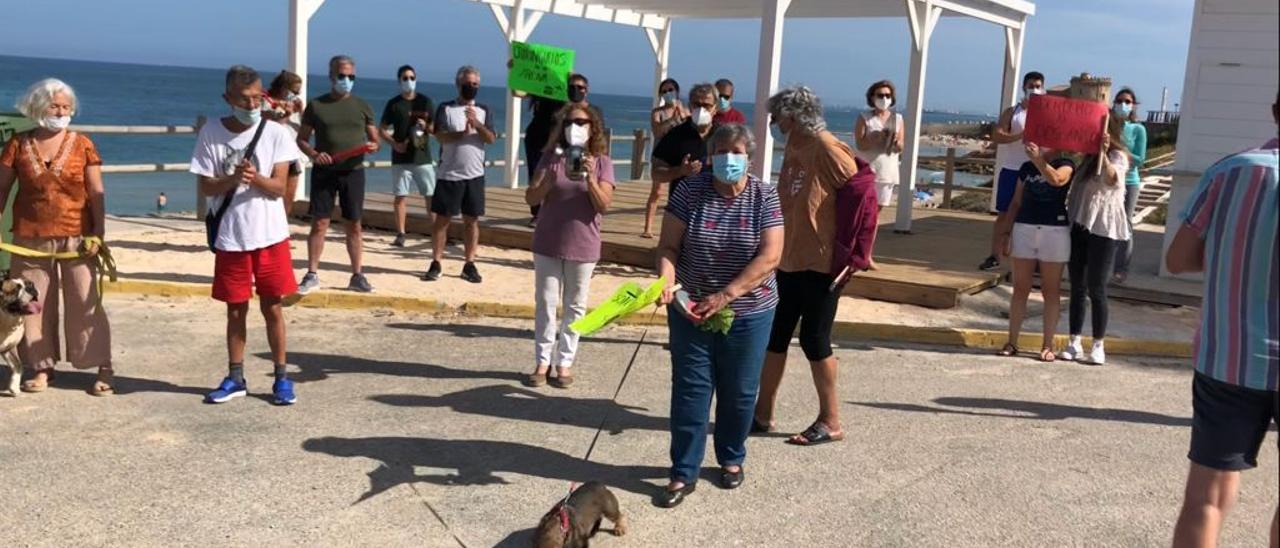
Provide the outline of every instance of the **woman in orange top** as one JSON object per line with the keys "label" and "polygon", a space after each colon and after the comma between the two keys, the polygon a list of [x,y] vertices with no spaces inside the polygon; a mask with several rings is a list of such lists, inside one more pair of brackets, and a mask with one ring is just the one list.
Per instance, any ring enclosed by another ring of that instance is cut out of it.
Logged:
{"label": "woman in orange top", "polygon": [[97,254],[100,246],[83,241],[87,236],[104,237],[104,205],[100,158],[90,138],[67,129],[78,106],[74,90],[58,79],[45,79],[34,84],[16,105],[20,112],[40,126],[14,136],[0,154],[0,196],[8,196],[15,179],[19,186],[13,207],[13,244],[44,253],[80,252],[82,258],[70,260],[42,259],[12,256],[11,275],[33,282],[43,303],[42,312],[25,317],[25,339],[19,346],[20,359],[35,374],[21,386],[25,392],[41,392],[47,388],[55,365],[61,358],[58,331],[60,298],[65,309],[64,331],[68,361],[78,369],[97,367],[97,378],[89,393],[100,396],[113,394],[109,322],[99,303],[95,264],[88,260]]}
{"label": "woman in orange top", "polygon": [[784,247],[777,274],[778,305],[765,358],[753,427],[754,432],[771,432],[774,407],[785,366],[788,347],[798,323],[800,344],[809,362],[819,400],[819,417],[805,430],[787,441],[797,445],[813,445],[843,439],[836,388],[837,361],[832,352],[830,338],[839,298],[839,290],[829,290],[835,280],[831,269],[836,228],[836,194],[858,170],[852,150],[827,130],[820,99],[806,86],[783,89],[768,100],[771,119],[786,136],[784,159],[777,186],[784,222]]}

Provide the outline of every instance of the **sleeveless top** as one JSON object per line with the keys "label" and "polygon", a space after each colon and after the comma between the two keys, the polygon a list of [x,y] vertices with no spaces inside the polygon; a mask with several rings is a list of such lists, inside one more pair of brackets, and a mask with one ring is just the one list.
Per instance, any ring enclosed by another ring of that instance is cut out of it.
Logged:
{"label": "sleeveless top", "polygon": [[[876,176],[875,182],[881,184],[898,184],[900,179],[899,162],[899,153],[893,153],[887,152],[885,147],[877,146],[876,148],[858,151],[858,155],[869,163]],[[902,116],[897,113],[892,113],[888,120],[888,125],[877,116],[873,110],[867,110],[862,115],[867,133],[889,130],[895,132],[902,131]]]}
{"label": "sleeveless top", "polygon": [[[1024,144],[1020,141],[1015,141],[1011,143],[997,145],[997,152],[1001,160],[1001,168],[1016,171],[1020,170],[1023,164],[1029,160],[1025,152]],[[1026,109],[1020,104],[1014,107],[1011,122],[1011,133],[1021,133],[1025,129]]]}

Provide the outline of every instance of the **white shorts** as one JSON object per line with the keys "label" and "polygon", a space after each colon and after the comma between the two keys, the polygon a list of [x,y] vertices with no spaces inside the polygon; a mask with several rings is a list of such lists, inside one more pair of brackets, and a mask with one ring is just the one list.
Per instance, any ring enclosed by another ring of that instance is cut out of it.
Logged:
{"label": "white shorts", "polygon": [[1015,223],[1011,234],[1012,242],[1012,256],[1017,259],[1030,259],[1053,263],[1065,263],[1069,261],[1071,249],[1069,226],[1034,225],[1019,223]]}
{"label": "white shorts", "polygon": [[421,196],[433,196],[436,183],[435,166],[430,164],[421,165],[393,165],[391,170],[393,182],[393,194],[398,197],[410,195],[416,189]]}
{"label": "white shorts", "polygon": [[887,182],[889,183],[879,182],[875,183],[878,204],[883,207],[890,206],[897,191],[897,183]]}

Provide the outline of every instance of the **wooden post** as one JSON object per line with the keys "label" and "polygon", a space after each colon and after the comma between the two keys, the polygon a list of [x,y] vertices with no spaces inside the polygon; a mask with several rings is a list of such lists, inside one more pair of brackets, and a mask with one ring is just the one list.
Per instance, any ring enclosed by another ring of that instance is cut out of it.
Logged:
{"label": "wooden post", "polygon": [[948,147],[946,157],[946,161],[944,173],[944,185],[942,207],[946,209],[951,209],[952,195],[954,181],[956,152],[954,147]]}
{"label": "wooden post", "polygon": [[643,178],[646,165],[644,152],[647,141],[647,132],[643,129],[637,129],[633,132],[634,137],[631,155],[631,162],[630,179],[634,181]]}
{"label": "wooden post", "polygon": [[[196,214],[197,220],[203,220],[207,214],[208,208],[208,198],[200,190],[197,177],[196,182],[197,207]],[[194,125],[197,136],[208,119],[203,115],[199,115],[196,120]]]}

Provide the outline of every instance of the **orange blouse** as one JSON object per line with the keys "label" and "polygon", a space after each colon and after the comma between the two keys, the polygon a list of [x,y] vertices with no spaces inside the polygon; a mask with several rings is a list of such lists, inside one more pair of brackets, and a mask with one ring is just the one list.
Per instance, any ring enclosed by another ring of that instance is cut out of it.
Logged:
{"label": "orange blouse", "polygon": [[785,272],[814,271],[824,273],[830,272],[836,224],[836,193],[858,171],[851,148],[826,130],[816,135],[807,135],[793,130],[787,137],[787,142],[777,188],[784,219],[784,248],[778,269]]}
{"label": "orange blouse", "polygon": [[34,144],[32,135],[28,132],[13,136],[0,154],[0,164],[17,171],[18,190],[13,207],[13,235],[31,238],[51,238],[74,237],[92,234],[92,219],[88,199],[88,183],[85,172],[87,167],[101,165],[101,159],[92,141],[83,134],[68,132],[63,139],[58,152],[52,160],[43,159]]}

